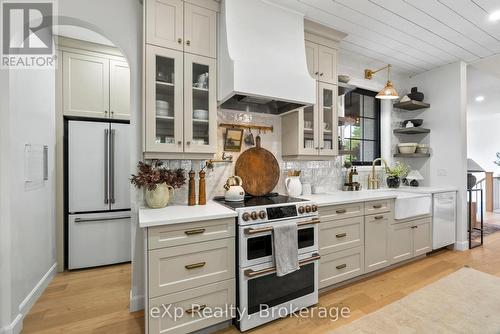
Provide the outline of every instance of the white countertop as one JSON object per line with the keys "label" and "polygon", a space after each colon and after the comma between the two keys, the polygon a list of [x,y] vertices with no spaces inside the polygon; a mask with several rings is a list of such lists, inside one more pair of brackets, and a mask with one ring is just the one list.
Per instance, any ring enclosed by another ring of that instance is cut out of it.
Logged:
{"label": "white countertop", "polygon": [[301,197],[315,202],[319,206],[339,205],[360,202],[389,199],[394,199],[398,197],[405,196],[409,193],[422,194],[429,194],[452,191],[457,191],[457,187],[447,186],[441,187],[401,187],[397,189],[391,189],[385,188],[374,190],[350,191],[339,191],[328,193],[310,195]]}
{"label": "white countertop", "polygon": [[188,205],[172,205],[159,209],[141,208],[139,211],[139,227],[143,228],[163,225],[167,225],[208,220],[237,217],[237,212],[213,201],[208,201],[206,205],[186,206]]}

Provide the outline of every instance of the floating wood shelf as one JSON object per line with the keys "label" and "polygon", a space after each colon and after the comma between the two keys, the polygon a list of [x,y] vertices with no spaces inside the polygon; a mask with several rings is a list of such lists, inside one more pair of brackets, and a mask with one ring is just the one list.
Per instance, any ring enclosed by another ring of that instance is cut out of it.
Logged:
{"label": "floating wood shelf", "polygon": [[423,134],[430,133],[430,129],[423,128],[419,127],[413,127],[409,128],[404,128],[394,129],[393,133],[394,132],[396,134],[407,134],[411,135],[418,134]]}
{"label": "floating wood shelf", "polygon": [[268,131],[273,132],[273,126],[269,126],[252,124],[232,123],[219,123],[219,127],[227,128],[244,129],[253,129],[258,130],[264,132],[264,133]]}
{"label": "floating wood shelf", "polygon": [[427,158],[431,156],[430,153],[425,154],[421,153],[406,154],[398,153],[393,155],[395,156],[393,157],[402,158]]}
{"label": "floating wood shelf", "polygon": [[412,100],[409,101],[396,103],[392,106],[395,108],[412,111],[415,110],[423,109],[431,107],[430,106],[430,104],[418,101]]}

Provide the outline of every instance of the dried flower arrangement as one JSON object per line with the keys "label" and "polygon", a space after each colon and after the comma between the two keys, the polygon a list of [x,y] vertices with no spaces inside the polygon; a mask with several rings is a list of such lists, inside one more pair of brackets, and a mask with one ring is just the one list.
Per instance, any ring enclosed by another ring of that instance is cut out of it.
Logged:
{"label": "dried flower arrangement", "polygon": [[168,185],[174,188],[181,188],[186,182],[185,170],[181,169],[171,170],[164,168],[162,161],[156,161],[151,164],[139,161],[138,164],[138,171],[137,175],[132,175],[131,182],[136,188],[144,188],[150,191],[154,191],[157,187],[158,184],[166,183]]}

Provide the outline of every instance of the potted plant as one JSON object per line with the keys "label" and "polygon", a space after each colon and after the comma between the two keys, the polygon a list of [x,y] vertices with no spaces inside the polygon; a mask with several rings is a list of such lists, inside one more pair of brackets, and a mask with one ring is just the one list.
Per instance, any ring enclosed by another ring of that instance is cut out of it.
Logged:
{"label": "potted plant", "polygon": [[184,169],[171,170],[164,168],[162,161],[156,161],[151,164],[139,161],[138,164],[138,171],[137,175],[132,175],[131,182],[137,189],[144,188],[145,190],[145,198],[147,205],[151,208],[163,208],[167,205],[174,190],[183,186],[186,180]]}
{"label": "potted plant", "polygon": [[390,188],[399,188],[401,181],[401,179],[405,177],[408,173],[409,172],[409,168],[406,164],[399,162],[397,162],[394,167],[390,168],[387,168],[387,186]]}

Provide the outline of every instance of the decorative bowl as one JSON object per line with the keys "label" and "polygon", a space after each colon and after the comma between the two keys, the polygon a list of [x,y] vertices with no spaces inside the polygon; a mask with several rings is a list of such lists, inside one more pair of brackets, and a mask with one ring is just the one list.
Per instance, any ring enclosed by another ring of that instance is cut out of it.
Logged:
{"label": "decorative bowl", "polygon": [[399,143],[398,145],[398,149],[401,154],[411,154],[415,153],[418,144],[416,143]]}
{"label": "decorative bowl", "polygon": [[193,111],[193,116],[195,119],[202,120],[208,120],[208,110],[198,109],[197,109]]}

